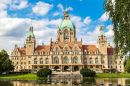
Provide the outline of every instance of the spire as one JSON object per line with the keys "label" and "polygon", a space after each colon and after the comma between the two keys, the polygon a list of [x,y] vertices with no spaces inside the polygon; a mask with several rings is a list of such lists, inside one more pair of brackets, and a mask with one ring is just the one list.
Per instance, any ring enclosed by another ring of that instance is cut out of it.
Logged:
{"label": "spire", "polygon": [[66,6],[65,13],[64,14],[64,18],[62,19],[66,20],[69,20],[69,16],[67,8],[67,4]]}
{"label": "spire", "polygon": [[110,42],[108,42],[108,48],[110,48]]}
{"label": "spire", "polygon": [[100,30],[103,30],[103,25],[101,24],[100,26]]}
{"label": "spire", "polygon": [[66,3],[66,7],[65,11],[69,11],[67,9],[67,5]]}
{"label": "spire", "polygon": [[101,23],[100,27],[100,31],[98,36],[102,36],[101,35],[105,36],[103,29],[103,25]]}
{"label": "spire", "polygon": [[24,43],[24,47],[26,47],[25,41]]}
{"label": "spire", "polygon": [[29,36],[34,37],[33,31],[32,20],[31,21],[31,25],[29,31],[28,38]]}

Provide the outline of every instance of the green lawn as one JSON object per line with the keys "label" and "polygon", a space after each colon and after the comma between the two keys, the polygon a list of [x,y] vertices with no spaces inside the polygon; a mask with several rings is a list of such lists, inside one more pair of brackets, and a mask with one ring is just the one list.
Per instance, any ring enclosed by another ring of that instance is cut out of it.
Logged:
{"label": "green lawn", "polygon": [[121,77],[130,78],[130,73],[117,73],[119,74],[113,73],[97,73],[95,77],[105,77],[103,78],[107,77],[105,78],[109,77],[113,77],[115,78],[118,77],[116,78]]}
{"label": "green lawn", "polygon": [[37,77],[37,75],[35,74],[22,74],[24,75],[20,74],[12,74],[8,75],[0,75],[0,79],[18,79],[31,80],[43,79],[47,79],[47,77]]}

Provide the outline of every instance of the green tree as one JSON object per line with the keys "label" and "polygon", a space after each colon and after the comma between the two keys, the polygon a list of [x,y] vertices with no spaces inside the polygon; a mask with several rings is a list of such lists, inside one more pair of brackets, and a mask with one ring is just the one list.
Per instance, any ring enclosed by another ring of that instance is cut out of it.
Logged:
{"label": "green tree", "polygon": [[[128,52],[130,53],[130,0],[104,0],[104,10],[108,13],[109,17],[109,19],[112,19],[113,29],[114,35],[115,51],[116,55],[119,51],[120,50],[121,50],[123,55],[127,54]],[[130,59],[130,54],[129,56]],[[113,1],[115,2],[112,2]]]}
{"label": "green tree", "polygon": [[125,70],[129,73],[130,73],[130,59],[128,60],[127,61],[127,62],[125,66]]}
{"label": "green tree", "polygon": [[80,74],[82,74],[84,78],[85,77],[90,77],[88,76],[94,77],[96,74],[96,72],[91,70],[87,68],[83,68],[80,70]]}
{"label": "green tree", "polygon": [[126,64],[128,59],[129,60],[130,59],[129,56],[125,56],[124,67]]}
{"label": "green tree", "polygon": [[3,50],[5,49],[1,50],[0,55],[0,74],[3,72],[14,70],[14,65],[13,67],[12,62],[9,58],[9,56],[5,50]]}
{"label": "green tree", "polygon": [[49,75],[53,72],[48,68],[42,68],[44,69],[40,69],[37,73],[37,76],[40,77],[47,77],[47,75]]}

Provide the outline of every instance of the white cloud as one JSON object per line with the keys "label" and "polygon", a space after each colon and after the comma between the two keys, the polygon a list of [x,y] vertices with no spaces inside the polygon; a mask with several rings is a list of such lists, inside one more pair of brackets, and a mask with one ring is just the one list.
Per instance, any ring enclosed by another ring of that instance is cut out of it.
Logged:
{"label": "white cloud", "polygon": [[0,3],[0,10],[2,10],[7,9],[7,5],[2,3]]}
{"label": "white cloud", "polygon": [[60,15],[60,12],[56,12],[51,15],[55,16]]}
{"label": "white cloud", "polygon": [[92,20],[92,19],[89,18],[91,17],[86,17],[84,20],[85,25],[86,24],[90,24]]}
{"label": "white cloud", "polygon": [[71,11],[73,11],[73,8],[71,7],[66,8]]}
{"label": "white cloud", "polygon": [[108,33],[107,31],[105,34],[107,38],[108,39],[112,39],[114,35],[114,33],[112,29],[113,29],[113,26],[112,25],[108,25],[107,27],[106,25],[106,29],[108,29]]}
{"label": "white cloud", "polygon": [[[0,21],[0,40],[3,42],[0,42],[0,50],[3,49],[7,50],[9,54],[13,48],[14,50],[14,45],[17,44],[18,44],[19,48],[20,46],[21,48],[26,40],[26,38],[29,32],[29,27],[31,24],[31,19],[27,18],[1,18]],[[48,45],[49,45],[51,35],[53,39],[56,40],[57,25],[59,25],[59,24],[62,20],[63,19],[52,20],[50,21],[46,19],[41,19],[43,20],[32,20],[33,30],[34,28],[34,33],[36,40],[36,44],[38,44],[38,45],[42,43],[43,42]],[[48,25],[54,26],[52,27],[54,28],[49,28]],[[2,45],[7,45],[5,46]]]}
{"label": "white cloud", "polygon": [[32,9],[35,14],[40,15],[42,16],[47,14],[49,10],[53,8],[53,4],[50,5],[50,4],[43,2],[40,1],[37,3],[36,4]]}
{"label": "white cloud", "polygon": [[64,10],[64,8],[62,4],[61,3],[56,6],[59,7],[63,12]]}
{"label": "white cloud", "polygon": [[98,19],[101,21],[107,21],[109,18],[109,14],[110,13],[106,12],[101,16],[102,17]]}
{"label": "white cloud", "polygon": [[6,18],[7,16],[7,11],[0,11],[0,20],[2,18]]}
{"label": "white cloud", "polygon": [[81,21],[81,17],[77,16],[70,15],[70,20],[75,24],[77,29],[79,29],[83,26],[85,26],[85,24]]}
{"label": "white cloud", "polygon": [[12,3],[14,4],[10,5],[10,9],[13,9],[11,10],[16,9],[23,9],[27,7],[28,7],[28,2],[26,1],[22,1],[18,4],[20,5],[15,5],[18,3]]}
{"label": "white cloud", "polygon": [[7,4],[11,3],[12,0],[0,0],[0,3]]}

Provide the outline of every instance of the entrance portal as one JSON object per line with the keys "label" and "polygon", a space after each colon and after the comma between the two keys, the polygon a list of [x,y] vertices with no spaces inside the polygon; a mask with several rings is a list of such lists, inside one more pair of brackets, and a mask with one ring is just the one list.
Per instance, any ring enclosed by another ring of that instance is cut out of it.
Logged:
{"label": "entrance portal", "polygon": [[56,70],[60,68],[57,66],[54,67],[55,71]]}
{"label": "entrance portal", "polygon": [[69,67],[67,66],[65,66],[64,69],[64,71],[68,71]]}
{"label": "entrance portal", "polygon": [[74,71],[79,71],[79,70],[78,66],[74,66]]}

